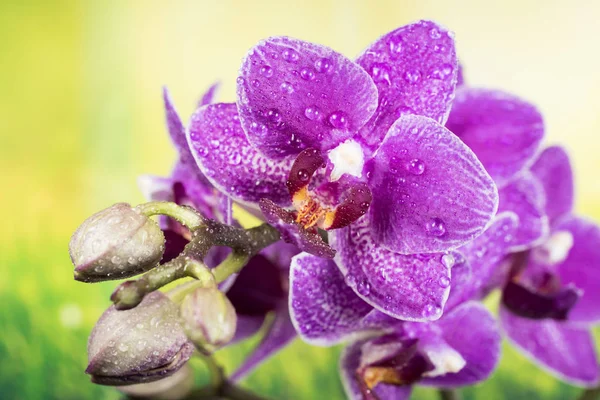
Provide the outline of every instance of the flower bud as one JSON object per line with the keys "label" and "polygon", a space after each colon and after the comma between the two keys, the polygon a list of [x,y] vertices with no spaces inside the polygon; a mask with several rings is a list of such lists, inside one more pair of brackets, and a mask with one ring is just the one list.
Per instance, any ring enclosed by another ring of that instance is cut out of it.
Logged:
{"label": "flower bud", "polygon": [[147,295],[138,306],[130,310],[118,311],[113,305],[103,314],[93,329],[88,342],[88,354],[89,364],[85,372],[91,375],[93,383],[116,386],[150,382],[170,376],[180,369],[190,357],[194,348],[187,338],[179,314],[178,306],[162,293],[156,291]]}
{"label": "flower bud", "polygon": [[194,380],[193,371],[188,363],[179,370],[169,377],[153,382],[122,386],[118,387],[118,390],[128,396],[138,399],[163,400],[177,400],[185,398],[192,390],[194,385]]}
{"label": "flower bud", "polygon": [[234,336],[236,329],[237,317],[235,309],[228,298],[220,291],[215,287],[203,287],[197,289],[186,297],[182,303],[181,308],[181,315],[185,324],[186,332],[188,336],[193,342],[209,351],[211,351],[230,342]]}
{"label": "flower bud", "polygon": [[165,241],[163,233],[154,220],[137,212],[129,205],[125,203],[118,203],[93,215],[83,222],[73,235],[69,245],[71,259],[76,268],[74,274],[76,280],[90,282],[125,278],[139,274],[157,265],[163,254]]}

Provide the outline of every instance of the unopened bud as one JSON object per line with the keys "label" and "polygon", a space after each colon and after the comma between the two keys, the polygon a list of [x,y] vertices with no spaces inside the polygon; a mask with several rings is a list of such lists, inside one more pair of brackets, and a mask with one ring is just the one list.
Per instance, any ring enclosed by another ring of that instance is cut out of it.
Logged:
{"label": "unopened bud", "polygon": [[228,298],[220,291],[215,287],[203,287],[197,289],[187,296],[182,303],[181,308],[181,315],[184,321],[187,335],[197,345],[209,351],[214,351],[215,349],[228,343],[233,339],[236,329],[237,317],[235,309]]}
{"label": "unopened bud", "polygon": [[87,282],[92,282],[125,278],[139,274],[152,268],[158,264],[163,254],[165,241],[163,233],[155,221],[144,215],[137,212],[129,205],[125,203],[118,203],[93,215],[83,222],[73,235],[69,245],[71,259],[76,268],[74,274],[76,280]]}
{"label": "unopened bud", "polygon": [[194,385],[194,378],[193,371],[189,364],[185,364],[182,368],[172,375],[166,378],[154,382],[137,384],[118,387],[118,390],[132,398],[140,399],[159,400],[177,400],[185,398],[192,390]]}
{"label": "unopened bud", "polygon": [[162,293],[156,291],[147,295],[136,308],[119,312],[113,305],[103,314],[93,329],[88,342],[88,354],[89,364],[85,372],[91,375],[93,383],[116,386],[152,382],[172,375],[182,367],[190,357],[194,348],[186,336],[179,314],[178,306]]}

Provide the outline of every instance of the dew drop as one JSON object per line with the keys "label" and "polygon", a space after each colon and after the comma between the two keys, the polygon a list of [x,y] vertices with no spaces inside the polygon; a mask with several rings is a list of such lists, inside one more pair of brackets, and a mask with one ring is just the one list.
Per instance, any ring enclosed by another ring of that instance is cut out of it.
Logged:
{"label": "dew drop", "polygon": [[299,177],[300,181],[305,182],[309,180],[310,176],[308,171],[304,169],[300,169],[298,172],[298,179]]}
{"label": "dew drop", "polygon": [[210,140],[210,146],[213,148],[218,148],[220,145],[220,143],[218,139],[214,139]]}
{"label": "dew drop", "polygon": [[257,88],[258,87],[260,86],[260,81],[256,79],[253,79],[255,80],[251,80],[253,81],[251,82],[253,86]]}
{"label": "dew drop", "polygon": [[267,78],[268,78],[272,77],[273,73],[273,69],[268,65],[264,65],[260,68],[259,72],[261,75]]}
{"label": "dew drop", "polygon": [[420,175],[424,174],[425,166],[424,162],[418,159],[412,159],[406,166],[406,168],[411,174],[416,175]]}
{"label": "dew drop", "polygon": [[445,224],[441,219],[436,217],[437,218],[431,218],[426,224],[426,230],[430,235],[434,236],[439,237],[445,234],[446,233],[446,229]]}
{"label": "dew drop", "polygon": [[122,344],[119,344],[118,348],[121,352],[125,352],[129,350],[129,347],[124,343],[120,343]]}
{"label": "dew drop", "polygon": [[266,114],[267,117],[269,121],[275,124],[280,124],[282,120],[281,114],[280,114],[279,110],[275,109],[270,109]]}
{"label": "dew drop", "polygon": [[382,82],[388,84],[386,85],[391,85],[391,81],[389,73],[390,73],[389,68],[385,64],[381,63],[374,63],[371,68],[371,75],[373,78],[374,82]]}
{"label": "dew drop", "polygon": [[432,304],[428,304],[423,311],[423,317],[427,318],[431,318],[437,316],[441,310],[441,308]]}
{"label": "dew drop", "polygon": [[320,110],[317,106],[310,106],[305,109],[304,112],[305,117],[310,120],[317,121],[322,120],[323,116]]}
{"label": "dew drop", "polygon": [[294,89],[291,83],[286,81],[280,84],[280,90],[285,93],[290,94],[294,92]]}
{"label": "dew drop", "polygon": [[398,55],[402,52],[403,48],[402,37],[400,36],[396,36],[398,37],[393,38],[388,44],[390,52],[394,55]]}
{"label": "dew drop", "polygon": [[243,85],[245,83],[245,79],[241,77],[238,77],[236,80],[237,84],[239,85]]}
{"label": "dew drop", "polygon": [[292,49],[284,49],[282,53],[282,57],[285,61],[293,63],[297,62],[299,58],[299,53]]}
{"label": "dew drop", "polygon": [[371,288],[369,283],[365,280],[361,280],[358,284],[356,288],[359,294],[360,294],[363,296],[368,296],[370,293]]}
{"label": "dew drop", "polygon": [[341,111],[335,111],[328,117],[328,121],[330,125],[337,129],[343,129],[347,128],[348,124],[348,119],[345,113]]}
{"label": "dew drop", "polygon": [[308,68],[304,68],[300,71],[300,75],[302,79],[309,81],[311,81],[315,79],[315,75],[314,71],[310,68],[306,67]]}
{"label": "dew drop", "polygon": [[347,285],[351,287],[355,287],[356,285],[356,278],[352,275],[347,275],[345,279]]}
{"label": "dew drop", "polygon": [[447,288],[450,284],[450,280],[447,276],[443,275],[439,277],[438,281],[438,285],[442,288]]}
{"label": "dew drop", "polygon": [[444,266],[448,268],[452,268],[454,266],[455,262],[455,258],[453,255],[449,254],[446,254],[441,257],[441,261],[444,265]]}
{"label": "dew drop", "polygon": [[327,73],[331,71],[333,65],[332,64],[331,60],[327,58],[319,58],[319,59],[315,61],[315,67],[318,73]]}

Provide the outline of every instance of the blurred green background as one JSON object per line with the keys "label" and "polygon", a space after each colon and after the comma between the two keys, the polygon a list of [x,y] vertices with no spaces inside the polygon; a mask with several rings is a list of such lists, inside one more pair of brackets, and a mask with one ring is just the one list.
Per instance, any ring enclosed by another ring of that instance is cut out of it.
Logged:
{"label": "blurred green background", "polygon": [[[496,5],[478,1],[451,2],[307,0],[297,3],[254,1],[95,1],[3,0],[0,4],[0,145],[2,220],[0,248],[0,399],[117,399],[116,390],[92,385],[83,371],[86,365],[86,339],[95,321],[109,304],[108,297],[115,283],[88,285],[74,282],[66,244],[77,225],[93,212],[119,201],[142,202],[135,178],[143,173],[168,174],[175,156],[164,128],[160,86],[168,85],[183,117],[187,120],[200,93],[216,80],[223,80],[221,100],[233,101],[236,73],[245,51],[263,37],[285,34],[325,44],[353,57],[379,35],[418,18],[435,19],[454,30],[469,84],[507,89],[538,104],[547,120],[548,142],[564,144],[571,152],[577,175],[577,210],[600,221],[600,112],[600,54],[597,43],[600,32],[600,2],[506,0]],[[252,390],[281,399],[343,399],[337,372],[338,349],[313,348],[297,341],[244,381]],[[534,367],[522,356],[507,346],[500,368],[486,384],[464,390],[466,399],[573,399],[581,390],[560,383]],[[242,358],[252,342],[227,349],[220,357],[231,370]],[[414,398],[436,398],[436,393],[420,388]]]}

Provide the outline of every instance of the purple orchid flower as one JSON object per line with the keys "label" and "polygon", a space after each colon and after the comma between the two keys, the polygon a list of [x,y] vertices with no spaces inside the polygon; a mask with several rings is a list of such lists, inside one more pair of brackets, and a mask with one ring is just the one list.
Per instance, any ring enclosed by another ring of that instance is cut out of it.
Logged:
{"label": "purple orchid flower", "polygon": [[532,174],[539,180],[543,189],[541,200],[542,206],[550,221],[550,231],[544,242],[526,251],[514,254],[505,261],[503,294],[500,315],[501,324],[509,339],[532,360],[555,376],[572,384],[589,387],[597,384],[600,378],[597,355],[590,329],[591,325],[600,321],[600,248],[600,227],[596,224],[573,214],[573,178],[568,156],[561,147],[548,147],[539,157],[531,167]]}
{"label": "purple orchid flower", "polygon": [[[340,371],[347,395],[353,399],[404,399],[410,397],[411,387],[415,383],[446,388],[473,384],[487,378],[499,361],[500,345],[499,330],[491,314],[480,305],[473,301],[456,302],[455,306],[448,308],[442,318],[434,322],[408,322],[398,320],[376,310],[360,298],[348,286],[345,279],[333,261],[304,253],[293,258],[290,274],[290,311],[294,325],[302,339],[314,345],[328,346],[347,340],[351,340],[340,359]],[[507,219],[503,218],[494,224],[496,231],[506,232],[503,227]],[[514,230],[516,218],[511,216],[509,227]]]}
{"label": "purple orchid flower", "polygon": [[[333,253],[321,240],[317,229],[343,228],[369,211],[369,231],[376,242],[389,250],[404,254],[442,252],[459,247],[480,234],[496,212],[498,197],[496,186],[472,151],[443,125],[448,116],[457,80],[458,66],[452,33],[432,22],[420,21],[392,31],[376,41],[354,62],[326,47],[286,37],[268,38],[251,49],[242,64],[238,81],[237,104],[217,104],[200,107],[192,118],[188,134],[190,148],[201,170],[213,185],[237,201],[255,204],[259,202],[268,221],[280,229],[283,237],[303,250],[324,257],[332,257]],[[289,212],[283,209],[293,204],[297,211]],[[311,179],[324,164],[325,169]]]}

